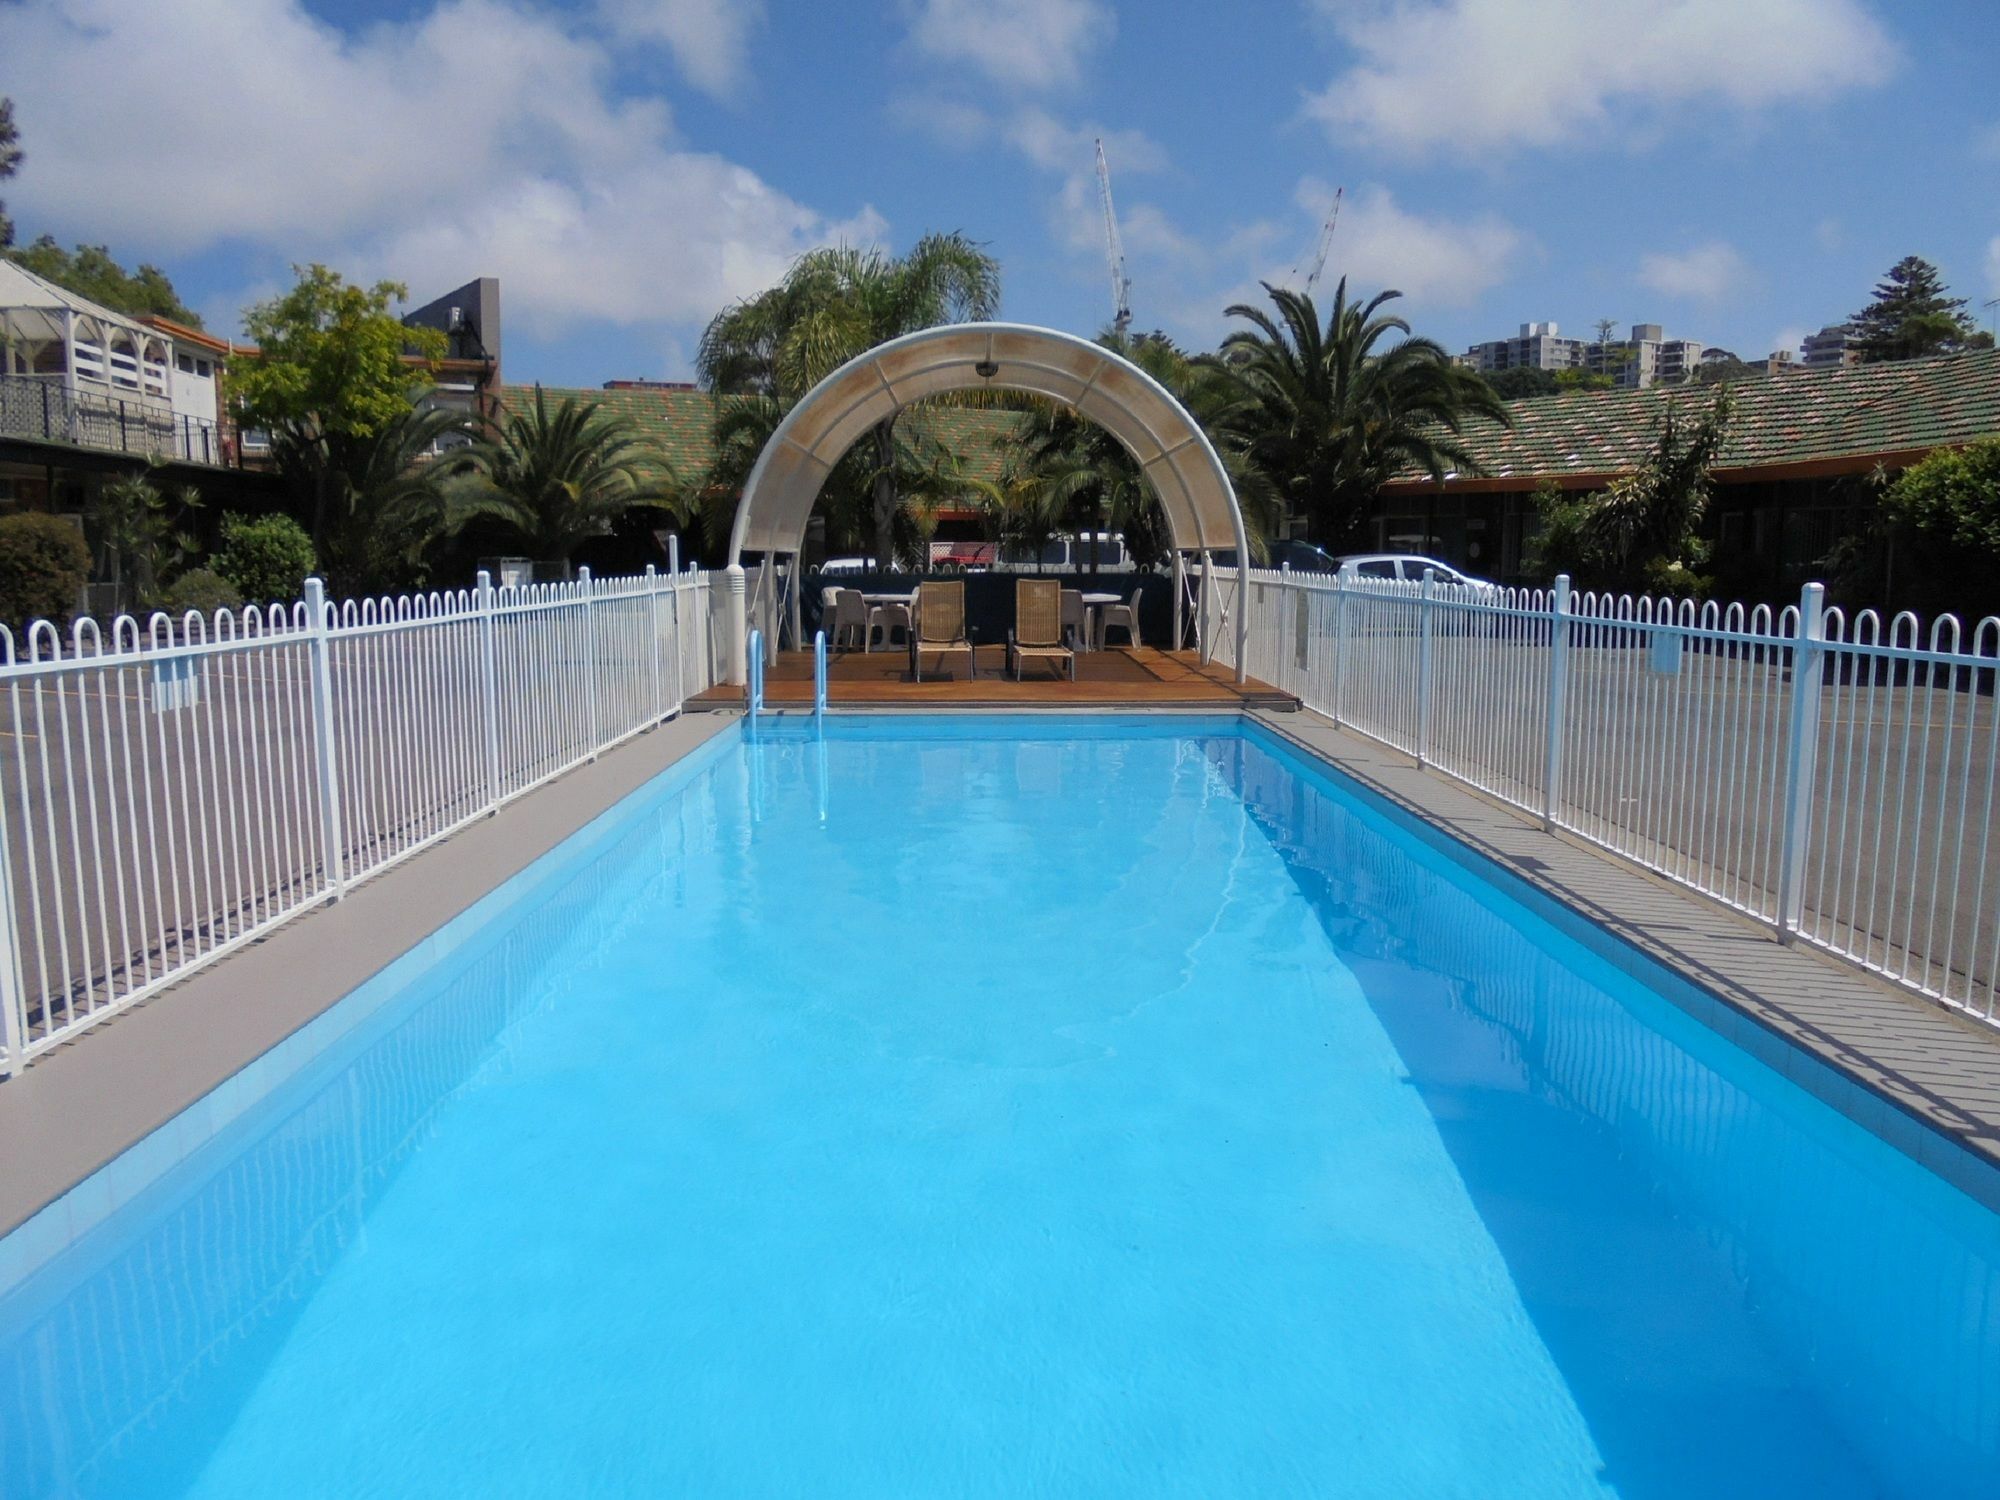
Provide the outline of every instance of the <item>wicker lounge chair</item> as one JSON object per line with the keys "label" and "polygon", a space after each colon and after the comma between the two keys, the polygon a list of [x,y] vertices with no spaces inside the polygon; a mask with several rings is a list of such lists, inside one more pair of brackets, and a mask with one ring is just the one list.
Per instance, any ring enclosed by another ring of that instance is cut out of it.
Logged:
{"label": "wicker lounge chair", "polygon": [[922,659],[926,654],[940,656],[962,651],[967,659],[969,679],[974,673],[973,649],[965,629],[963,582],[923,584],[919,590],[915,603],[915,621],[910,633],[912,672],[915,680],[921,682]]}
{"label": "wicker lounge chair", "polygon": [[1021,664],[1028,658],[1053,661],[1059,667],[1066,660],[1071,681],[1075,681],[1075,653],[1064,641],[1061,588],[1056,580],[1019,579],[1017,583],[1016,622],[1009,634],[1008,659],[1017,681],[1021,679]]}

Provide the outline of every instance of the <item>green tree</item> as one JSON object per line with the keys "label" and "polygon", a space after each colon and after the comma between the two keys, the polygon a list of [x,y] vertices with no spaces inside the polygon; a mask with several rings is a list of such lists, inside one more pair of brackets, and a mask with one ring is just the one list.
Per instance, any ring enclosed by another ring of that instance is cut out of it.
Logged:
{"label": "green tree", "polygon": [[142,263],[135,272],[129,272],[112,257],[106,246],[78,245],[74,252],[65,251],[46,234],[24,248],[8,252],[8,258],[46,280],[112,310],[132,316],[158,315],[199,329],[201,318],[182,302],[167,275],[156,266]]}
{"label": "green tree", "polygon": [[[1554,383],[1558,393],[1610,390],[1616,388],[1617,382],[1615,375],[1587,370],[1582,368],[1569,368],[1554,373]],[[1621,360],[1616,367],[1622,368]]]}
{"label": "green tree", "polygon": [[1978,329],[1966,310],[1966,299],[1951,297],[1936,267],[1918,256],[1906,256],[1892,267],[1875,289],[1874,298],[1852,318],[1856,346],[1864,362],[1896,361],[1991,346],[1992,338]]}
{"label": "green tree", "polygon": [[88,500],[85,511],[86,530],[96,550],[99,576],[119,588],[121,608],[150,607],[159,596],[161,589],[199,550],[193,535],[179,528],[202,505],[199,494],[192,486],[180,486],[169,495],[144,476],[130,475],[103,483]]}
{"label": "green tree", "polygon": [[[268,429],[279,466],[291,481],[309,522],[315,550],[326,557],[329,527],[365,441],[408,413],[431,377],[421,361],[443,355],[446,336],[435,330],[406,327],[390,309],[407,295],[403,285],[385,281],[368,288],[347,284],[337,272],[315,264],[294,269],[298,282],[288,293],[247,309],[244,328],[259,352],[232,363],[227,383],[243,424]],[[420,356],[417,364],[405,359],[406,352]]]}
{"label": "green tree", "polygon": [[1562,389],[1557,372],[1530,366],[1519,366],[1496,372],[1485,377],[1488,383],[1503,400],[1527,399],[1555,394]]}
{"label": "green tree", "polygon": [[1969,621],[2000,612],[2000,438],[1989,438],[1960,449],[1937,449],[1889,483],[1881,492],[1878,523],[1862,550],[1871,565],[1862,578],[1845,577],[1842,591],[1857,603],[1930,612],[1952,611]]}
{"label": "green tree", "polygon": [[1764,377],[1768,372],[1763,365],[1751,364],[1732,355],[1725,354],[1719,357],[1704,358],[1684,379],[1683,384],[1705,385],[1734,384],[1744,380]]}
{"label": "green tree", "polygon": [[679,495],[666,460],[647,444],[632,421],[595,402],[568,396],[552,407],[538,384],[531,405],[505,414],[495,435],[474,446],[468,455],[478,479],[451,499],[456,525],[480,516],[496,520],[520,536],[536,560],[568,564],[579,545],[609,531],[612,520],[638,506],[678,509]]}
{"label": "green tree", "polygon": [[[320,456],[309,461],[332,478],[322,543],[314,548],[336,593],[355,595],[409,590],[427,582],[426,558],[433,544],[454,530],[451,501],[474,463],[472,426],[462,414],[448,409],[413,409],[401,413],[368,434],[328,442],[337,459]],[[280,457],[296,462],[297,451],[287,446]]]}
{"label": "green tree", "polygon": [[1548,574],[1567,572],[1582,588],[1695,596],[1706,592],[1709,581],[1702,573],[1710,552],[1701,532],[1710,493],[1710,471],[1719,453],[1733,409],[1732,389],[1725,384],[1691,420],[1683,413],[1681,396],[1667,399],[1652,451],[1633,473],[1618,478],[1605,491],[1575,496],[1550,487],[1536,491],[1542,527],[1535,549],[1537,567]]}
{"label": "green tree", "polygon": [[1277,317],[1249,305],[1232,305],[1226,313],[1252,324],[1226,336],[1221,357],[1241,396],[1224,420],[1243,439],[1242,453],[1270,476],[1288,512],[1306,517],[1314,540],[1337,552],[1357,540],[1380,484],[1397,473],[1417,468],[1440,480],[1447,470],[1477,472],[1477,465],[1458,437],[1475,416],[1511,426],[1509,408],[1479,375],[1458,365],[1432,340],[1411,336],[1408,323],[1381,310],[1401,293],[1387,290],[1366,302],[1349,303],[1343,277],[1323,327],[1311,297],[1265,285]]}
{"label": "green tree", "polygon": [[[796,260],[776,287],[724,310],[705,330],[696,362],[703,384],[717,393],[764,395],[789,406],[839,365],[889,339],[942,323],[991,318],[999,308],[999,263],[963,234],[927,234],[903,258],[844,246],[814,250]],[[875,425],[866,439],[871,461],[872,514],[876,556],[893,557],[899,500],[895,415]]]}
{"label": "green tree", "polygon": [[[0,181],[15,176],[24,154],[18,144],[18,130],[13,117],[13,104],[11,98],[0,97]],[[10,246],[13,241],[13,223],[4,211],[4,202],[0,202],[0,250]]]}
{"label": "green tree", "polygon": [[[1047,510],[1092,539],[1078,555],[1078,568],[1095,568],[1099,560],[1099,532],[1120,532],[1133,559],[1143,568],[1156,564],[1167,554],[1172,538],[1156,493],[1127,449],[1108,430],[1059,403],[1034,400],[1008,445],[1040,483],[1015,485],[1012,503],[1028,506],[1035,529]],[[1192,358],[1163,334],[1130,335],[1107,331],[1098,343],[1131,361],[1171,393],[1204,430],[1236,489],[1254,551],[1260,554],[1282,508],[1274,484],[1251,453],[1249,440],[1234,421],[1249,405],[1243,386],[1218,360]]]}
{"label": "green tree", "polygon": [[47,619],[61,627],[76,608],[91,567],[90,549],[73,523],[56,516],[30,510],[0,517],[0,622],[13,632],[16,659],[25,654],[27,625],[35,619]]}
{"label": "green tree", "polygon": [[260,603],[296,601],[301,595],[304,580],[318,569],[318,561],[309,537],[293,518],[280,513],[254,517],[227,514],[221,522],[221,545],[213,560],[214,570],[245,598]]}

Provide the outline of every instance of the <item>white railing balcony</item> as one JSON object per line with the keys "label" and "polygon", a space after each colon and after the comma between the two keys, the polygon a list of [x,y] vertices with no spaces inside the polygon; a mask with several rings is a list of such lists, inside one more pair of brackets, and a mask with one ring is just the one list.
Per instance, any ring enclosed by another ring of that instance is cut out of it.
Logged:
{"label": "white railing balcony", "polygon": [[68,390],[58,377],[0,375],[0,438],[15,438],[130,454],[168,461],[223,466],[233,461],[225,427],[218,423],[176,413],[157,400]]}

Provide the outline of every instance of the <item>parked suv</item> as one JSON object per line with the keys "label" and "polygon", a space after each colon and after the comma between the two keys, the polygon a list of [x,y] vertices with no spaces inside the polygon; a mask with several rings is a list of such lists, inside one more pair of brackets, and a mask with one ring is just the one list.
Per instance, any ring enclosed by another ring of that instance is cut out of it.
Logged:
{"label": "parked suv", "polygon": [[1347,555],[1334,559],[1335,569],[1344,577],[1413,582],[1421,582],[1427,569],[1433,571],[1435,583],[1461,586],[1477,592],[1497,592],[1498,586],[1491,581],[1467,575],[1441,561],[1421,555],[1378,553]]}

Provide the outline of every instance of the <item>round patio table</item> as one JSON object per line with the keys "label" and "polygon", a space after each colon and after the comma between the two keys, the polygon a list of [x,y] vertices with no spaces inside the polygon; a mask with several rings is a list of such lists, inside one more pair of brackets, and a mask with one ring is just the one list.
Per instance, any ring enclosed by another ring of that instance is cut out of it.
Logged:
{"label": "round patio table", "polygon": [[1105,606],[1124,602],[1124,596],[1114,593],[1092,591],[1081,595],[1085,611],[1085,650],[1099,650],[1100,632],[1096,623],[1098,610]]}

